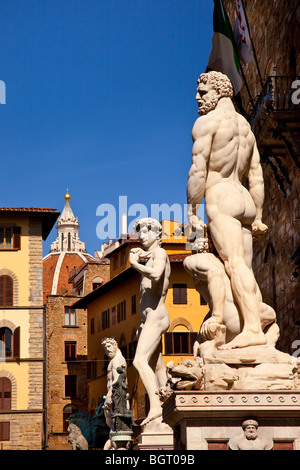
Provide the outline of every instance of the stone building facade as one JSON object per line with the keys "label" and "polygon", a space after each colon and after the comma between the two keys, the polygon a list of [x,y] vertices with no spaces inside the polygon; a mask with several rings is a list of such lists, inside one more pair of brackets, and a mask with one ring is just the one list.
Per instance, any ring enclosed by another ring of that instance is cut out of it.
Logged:
{"label": "stone building facade", "polygon": [[[300,106],[299,102],[300,74],[300,50],[299,46],[300,28],[300,6],[298,0],[245,0],[244,2],[257,59],[258,67],[255,60],[247,65],[241,64],[244,72],[251,96],[251,100],[244,84],[241,94],[243,104],[256,137],[261,157],[265,184],[265,199],[263,211],[263,220],[269,227],[267,235],[254,243],[254,252],[253,267],[265,301],[275,308],[281,333],[277,348],[292,354],[297,354],[299,336],[300,302],[299,266],[300,262],[300,243],[299,228],[300,218],[299,201],[300,179]],[[236,15],[236,0],[222,0],[233,28]]]}
{"label": "stone building facade", "polygon": [[65,205],[56,225],[57,233],[57,238],[51,245],[50,253],[43,258],[43,289],[46,323],[47,353],[47,371],[46,394],[47,411],[46,432],[46,447],[50,450],[70,450],[71,446],[68,442],[67,424],[66,420],[69,415],[77,411],[87,411],[88,407],[87,364],[87,315],[85,309],[72,309],[72,304],[87,293],[106,282],[109,277],[109,260],[98,260],[86,252],[85,243],[79,240],[78,234],[79,230],[78,218],[74,216],[70,203],[70,194],[65,194]]}
{"label": "stone building facade", "polygon": [[56,210],[41,208],[0,208],[0,448],[7,450],[41,450],[45,448],[45,397],[44,393],[45,375],[45,322],[43,309],[42,270],[42,243],[47,237],[59,214]]}
{"label": "stone building facade", "polygon": [[84,310],[71,310],[71,306],[79,297],[68,295],[64,296],[48,295],[46,307],[47,321],[47,408],[48,412],[47,427],[47,435],[48,439],[47,448],[51,450],[69,450],[66,418],[73,412],[80,411],[87,411],[87,401],[88,397],[87,380],[87,329],[86,314]]}

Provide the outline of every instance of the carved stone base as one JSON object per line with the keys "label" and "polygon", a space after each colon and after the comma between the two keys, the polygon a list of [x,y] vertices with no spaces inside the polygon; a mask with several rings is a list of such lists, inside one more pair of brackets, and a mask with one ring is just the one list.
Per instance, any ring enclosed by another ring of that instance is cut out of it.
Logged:
{"label": "carved stone base", "polygon": [[215,350],[213,356],[209,356],[203,357],[204,371],[204,390],[291,390],[300,389],[300,383],[298,375],[298,371],[299,367],[297,359],[270,346],[253,346],[245,348],[226,350]]}
{"label": "carved stone base", "polygon": [[110,432],[111,448],[113,450],[129,450],[131,449],[132,439],[133,432],[127,431],[119,431],[117,432]]}
{"label": "carved stone base", "polygon": [[142,427],[142,431],[139,436],[138,443],[138,450],[171,450],[174,448],[173,439],[173,430],[166,424],[161,422],[161,418],[152,421]]}
{"label": "carved stone base", "polygon": [[227,448],[229,439],[240,435],[242,431],[242,423],[245,419],[252,418],[259,422],[259,429],[262,434],[273,439],[275,449],[285,445],[290,449],[300,450],[300,391],[226,391],[222,392],[192,391],[175,391],[166,401],[163,405],[163,421],[174,429],[174,450],[196,450],[223,449]]}

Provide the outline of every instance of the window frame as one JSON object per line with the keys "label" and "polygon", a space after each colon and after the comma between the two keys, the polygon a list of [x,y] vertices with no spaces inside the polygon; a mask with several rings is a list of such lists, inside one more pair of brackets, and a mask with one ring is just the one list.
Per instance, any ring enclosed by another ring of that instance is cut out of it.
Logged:
{"label": "window frame", "polygon": [[[172,355],[193,355],[193,345],[197,338],[197,333],[188,331],[174,331],[170,332],[166,332],[164,336],[165,346],[165,356]],[[183,347],[183,335],[187,336],[186,337],[187,343],[187,350],[185,351]],[[177,347],[179,343],[179,348]]]}
{"label": "window frame", "polygon": [[176,305],[187,305],[187,284],[181,283],[175,283],[172,285],[173,291],[173,304]]}
{"label": "window frame", "polygon": [[[0,251],[19,250],[21,249],[21,227],[19,226],[12,226],[6,225],[4,226],[0,226],[0,231],[3,230],[3,243],[4,247],[0,246]],[[11,232],[11,244],[10,246],[6,246],[6,240],[7,238],[6,231],[10,230]]]}
{"label": "window frame", "polygon": [[[2,411],[6,411],[11,410],[12,394],[12,384],[10,380],[6,377],[0,377],[0,410]],[[5,394],[9,394],[9,396],[5,396]],[[7,400],[6,402],[4,401]]]}
{"label": "window frame", "polygon": [[133,294],[131,297],[131,314],[133,315],[137,313],[136,296],[136,294]]}
{"label": "window frame", "polygon": [[[2,294],[3,303],[0,303],[0,307],[12,307],[14,303],[13,295],[14,293],[14,282],[12,277],[6,274],[2,274],[0,277],[0,295]],[[9,297],[9,302],[7,301],[7,297]],[[3,278],[3,286],[1,281]],[[10,284],[8,287],[8,279]]]}
{"label": "window frame", "polygon": [[[10,422],[6,421],[2,421],[4,422],[0,422],[0,440],[1,442],[10,441]],[[6,430],[3,429],[6,427]]]}
{"label": "window frame", "polygon": [[101,315],[102,321],[102,330],[104,330],[110,327],[110,310],[108,307],[106,310],[102,311]]}
{"label": "window frame", "polygon": [[[64,326],[67,327],[76,327],[77,325],[77,313],[76,309],[69,307],[71,306],[65,305],[64,308]],[[74,324],[72,324],[72,316],[74,316]],[[67,315],[68,317],[68,324],[66,321]]]}
{"label": "window frame", "polygon": [[64,352],[65,362],[77,361],[77,342],[75,341],[65,341],[64,344]]}
{"label": "window frame", "polygon": [[78,389],[77,391],[78,384],[77,375],[73,374],[68,374],[70,375],[65,375],[65,398],[70,398],[72,399],[77,398],[78,394]]}
{"label": "window frame", "polygon": [[117,322],[119,323],[126,320],[126,300],[124,300],[117,304]]}

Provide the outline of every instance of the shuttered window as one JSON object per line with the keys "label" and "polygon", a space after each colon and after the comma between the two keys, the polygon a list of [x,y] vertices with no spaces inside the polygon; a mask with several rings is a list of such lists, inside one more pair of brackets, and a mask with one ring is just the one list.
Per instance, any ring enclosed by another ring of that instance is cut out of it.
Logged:
{"label": "shuttered window", "polygon": [[137,310],[136,305],[136,295],[134,294],[131,298],[131,314],[136,314]]}
{"label": "shuttered window", "polygon": [[3,250],[7,249],[21,249],[21,227],[0,227],[0,250],[3,249]]}
{"label": "shuttered window", "polygon": [[169,332],[165,333],[165,355],[172,354],[182,354],[193,355],[193,345],[197,337],[197,333],[193,332],[173,332]]}
{"label": "shuttered window", "polygon": [[13,306],[13,280],[10,276],[6,275],[2,275],[4,276],[0,276],[0,306]]}
{"label": "shuttered window", "polygon": [[110,327],[110,309],[108,309],[102,312],[102,330],[103,330]]}
{"label": "shuttered window", "polygon": [[65,378],[65,397],[67,397],[76,398],[77,394],[77,376],[75,375],[66,375]]}
{"label": "shuttered window", "polygon": [[117,304],[117,321],[120,322],[126,320],[126,302],[125,300]]}
{"label": "shuttered window", "polygon": [[65,344],[65,361],[71,361],[76,360],[77,356],[77,351],[76,353],[77,348],[77,344],[76,341],[66,341]]}
{"label": "shuttered window", "polygon": [[1,358],[5,358],[12,357],[12,333],[10,329],[6,327],[2,327],[1,329],[0,327],[0,337],[1,345],[0,343],[1,351]]}
{"label": "shuttered window", "polygon": [[2,327],[0,330],[0,360],[2,360],[9,357],[13,357],[17,359],[20,358],[20,327],[16,328],[13,334],[10,329],[6,327]]}
{"label": "shuttered window", "polygon": [[8,422],[0,422],[0,441],[9,441],[10,439],[10,423]]}
{"label": "shuttered window", "polygon": [[10,410],[11,408],[11,382],[8,378],[4,377],[0,378],[0,410]]}
{"label": "shuttered window", "polygon": [[187,304],[187,285],[185,284],[173,284],[173,304]]}

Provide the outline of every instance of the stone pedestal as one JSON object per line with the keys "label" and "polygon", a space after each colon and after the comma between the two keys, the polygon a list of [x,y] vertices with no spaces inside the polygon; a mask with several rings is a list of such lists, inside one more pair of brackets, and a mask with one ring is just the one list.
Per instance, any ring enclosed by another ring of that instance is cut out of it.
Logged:
{"label": "stone pedestal", "polygon": [[131,449],[132,439],[133,432],[127,431],[120,431],[116,432],[111,432],[110,435],[112,449],[117,450],[129,450]]}
{"label": "stone pedestal", "polygon": [[240,435],[242,422],[248,418],[255,418],[259,423],[259,429],[263,434],[272,438],[274,443],[274,449],[288,449],[300,450],[300,391],[294,390],[272,391],[229,391],[176,391],[163,403],[163,420],[174,430],[174,450],[202,450],[227,449],[229,438]]}
{"label": "stone pedestal", "polygon": [[174,448],[173,439],[173,432],[172,428],[168,425],[161,422],[161,418],[157,420],[154,420],[143,426],[141,432],[139,436],[138,445],[138,450],[171,450]]}

